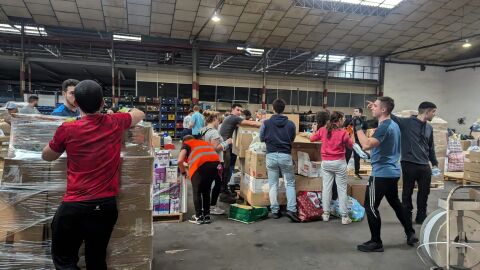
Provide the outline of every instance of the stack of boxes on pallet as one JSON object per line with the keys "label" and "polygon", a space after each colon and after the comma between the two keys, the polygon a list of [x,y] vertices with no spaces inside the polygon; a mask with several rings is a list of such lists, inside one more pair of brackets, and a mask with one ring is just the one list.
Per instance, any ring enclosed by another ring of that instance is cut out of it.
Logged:
{"label": "stack of boxes on pallet", "polygon": [[[0,257],[0,267],[5,266],[11,269],[53,269],[50,252],[51,236],[50,223],[61,200],[66,186],[66,158],[62,157],[53,163],[41,160],[41,151],[53,136],[56,129],[65,120],[61,118],[27,115],[13,118],[9,155],[5,160],[3,177],[0,188],[0,236],[5,244],[0,245],[0,252],[5,255]],[[120,191],[118,202],[119,216],[108,249],[107,261],[111,269],[151,269],[152,253],[152,206],[151,199],[153,171],[153,158],[150,153],[151,147],[151,125],[139,125],[126,132],[123,140]]]}
{"label": "stack of boxes on pallet", "polygon": [[177,166],[170,166],[170,150],[159,150],[155,152],[154,173],[153,208],[154,216],[160,215],[177,214],[181,213],[182,193],[182,183],[178,177],[178,170]]}
{"label": "stack of boxes on pallet", "polygon": [[470,151],[469,156],[468,154],[468,159],[465,160],[464,169],[464,180],[477,183],[480,183],[480,152]]}

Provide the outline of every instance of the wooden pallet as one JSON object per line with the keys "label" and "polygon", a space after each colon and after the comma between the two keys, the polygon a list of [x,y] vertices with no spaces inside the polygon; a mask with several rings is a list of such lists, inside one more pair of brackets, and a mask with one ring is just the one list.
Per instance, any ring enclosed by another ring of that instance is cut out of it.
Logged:
{"label": "wooden pallet", "polygon": [[178,213],[176,214],[171,214],[157,215],[153,215],[153,222],[168,223],[178,223],[183,222],[183,213]]}
{"label": "wooden pallet", "polygon": [[[359,175],[362,176],[370,176],[372,171],[372,169],[362,169],[362,167],[359,171]],[[355,175],[355,171],[353,170],[349,170],[348,172],[348,176],[353,176]]]}
{"label": "wooden pallet", "polygon": [[462,184],[465,185],[480,185],[480,182],[471,181],[469,180],[463,179]]}
{"label": "wooden pallet", "polygon": [[444,181],[455,181],[457,183],[461,183],[463,182],[464,174],[463,172],[445,172],[444,175]]}

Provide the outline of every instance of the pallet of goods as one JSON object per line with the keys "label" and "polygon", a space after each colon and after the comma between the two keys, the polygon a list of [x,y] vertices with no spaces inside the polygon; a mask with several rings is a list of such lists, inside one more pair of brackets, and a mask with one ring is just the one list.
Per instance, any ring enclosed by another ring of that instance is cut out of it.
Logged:
{"label": "pallet of goods", "polygon": [[465,184],[469,183],[478,184],[480,183],[480,152],[472,151],[470,151],[469,156],[469,158],[465,160],[464,167],[464,173],[463,177]]}
{"label": "pallet of goods", "polygon": [[[5,160],[4,172],[0,186],[0,236],[3,242],[0,246],[0,252],[5,255],[0,257],[0,265],[12,269],[54,269],[50,253],[51,239],[50,223],[61,201],[66,187],[66,155],[53,162],[46,162],[41,159],[41,151],[53,136],[57,128],[66,119],[57,117],[33,115],[22,115],[12,119],[12,128],[8,156]],[[153,228],[152,223],[152,205],[151,201],[153,170],[153,157],[151,153],[151,124],[140,124],[126,131],[122,144],[122,153],[120,193],[117,199],[119,214],[107,251],[107,263],[110,269],[151,269]],[[81,248],[79,266],[84,266],[83,250]]]}

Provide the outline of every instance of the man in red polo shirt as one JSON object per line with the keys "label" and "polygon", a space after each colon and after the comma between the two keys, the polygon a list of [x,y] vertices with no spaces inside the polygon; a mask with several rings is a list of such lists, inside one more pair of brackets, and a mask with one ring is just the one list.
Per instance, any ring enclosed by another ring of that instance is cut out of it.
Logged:
{"label": "man in red polo shirt", "polygon": [[121,139],[125,130],[141,121],[144,117],[144,113],[136,109],[132,109],[129,113],[121,113],[105,115],[98,113],[104,104],[103,99],[102,88],[95,82],[88,79],[79,83],[75,88],[75,104],[80,108],[82,118],[76,121],[63,123],[57,130],[53,138],[47,146],[43,149],[42,158],[47,161],[57,160],[65,150],[67,154],[67,188],[63,200],[56,213],[52,222],[52,258],[57,269],[80,269],[77,265],[79,259],[78,252],[81,245],[85,241],[85,253],[87,269],[107,269],[106,260],[106,249],[114,226],[118,216],[116,200],[119,191]]}

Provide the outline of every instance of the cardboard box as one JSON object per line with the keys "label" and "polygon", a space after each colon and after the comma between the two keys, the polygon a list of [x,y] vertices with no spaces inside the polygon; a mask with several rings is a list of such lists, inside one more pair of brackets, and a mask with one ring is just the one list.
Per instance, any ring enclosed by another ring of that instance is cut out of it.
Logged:
{"label": "cardboard box", "polygon": [[316,178],[317,177],[321,177],[321,162],[317,161],[310,161],[310,159],[308,153],[303,152],[299,151],[298,153],[297,151],[298,159],[298,174],[308,177]]}
{"label": "cardboard box", "polygon": [[117,199],[118,207],[118,211],[127,211],[152,210],[152,184],[125,184],[120,187],[120,192]]}
{"label": "cardboard box", "polygon": [[122,143],[121,156],[148,156],[152,154],[152,137],[153,131],[150,122],[142,122],[135,126],[130,128],[124,133]]}
{"label": "cardboard box", "polygon": [[464,180],[467,180],[473,182],[480,183],[480,173],[478,172],[465,171],[464,174]]}
{"label": "cardboard box", "polygon": [[295,179],[296,191],[297,193],[301,191],[322,191],[323,183],[322,178],[316,177],[318,178],[311,178],[299,175],[295,175]]}
{"label": "cardboard box", "polygon": [[321,143],[319,142],[311,142],[306,138],[305,137],[297,136],[292,144],[292,158],[294,162],[298,162],[298,152],[303,152],[308,153],[310,161],[321,161]]}
{"label": "cardboard box", "polygon": [[143,236],[153,236],[153,229],[152,210],[144,210],[142,211],[118,211],[118,218],[116,224],[112,233],[112,237],[124,237],[130,235],[138,237]]}
{"label": "cardboard box", "polygon": [[465,162],[464,165],[464,170],[467,171],[473,172],[480,173],[480,163],[472,162]]}
{"label": "cardboard box", "polygon": [[[243,198],[252,206],[270,206],[269,191],[268,179],[256,179],[246,174],[242,178],[240,185],[240,193]],[[283,183],[283,179],[280,179],[279,183],[278,198],[278,203],[281,205],[286,205],[287,200],[286,199],[285,185]]]}
{"label": "cardboard box", "polygon": [[139,237],[130,235],[118,238],[112,237],[109,242],[107,250],[107,258],[124,257],[135,257],[145,259],[149,259],[153,258],[153,236]]}
{"label": "cardboard box", "polygon": [[477,145],[477,140],[461,140],[460,143],[461,141],[462,149],[463,151],[467,151],[469,147],[473,145],[473,146]]}
{"label": "cardboard box", "polygon": [[259,133],[259,128],[253,127],[249,127],[239,126],[233,136],[232,152],[235,154],[240,158],[245,158],[245,153],[248,149],[253,139],[253,136],[255,133]]}
{"label": "cardboard box", "polygon": [[[294,123],[296,128],[296,132],[297,134],[299,133],[300,123],[300,118],[298,114],[284,114],[288,119]],[[274,114],[267,114],[266,117],[268,119]]]}
{"label": "cardboard box", "polygon": [[244,153],[246,153],[245,162],[245,173],[252,176],[256,178],[261,178],[266,179],[267,177],[266,158],[266,154],[264,153],[253,152],[253,151],[248,150]]}
{"label": "cardboard box", "polygon": [[121,184],[129,184],[133,183],[140,184],[151,184],[153,181],[153,164],[154,158],[151,156],[136,156],[132,157],[123,157],[121,164]]}
{"label": "cardboard box", "polygon": [[174,166],[171,166],[166,168],[166,181],[170,183],[175,183],[179,181],[178,176],[178,167]]}
{"label": "cardboard box", "polygon": [[348,195],[354,198],[363,206],[364,206],[365,199],[365,195],[367,187],[368,187],[366,182],[364,183],[350,183],[349,182],[347,191]]}
{"label": "cardboard box", "polygon": [[469,155],[468,159],[469,157],[470,162],[480,162],[480,152],[472,151],[470,151]]}
{"label": "cardboard box", "polygon": [[157,148],[161,148],[161,144],[160,135],[157,133],[153,133],[152,138],[152,147],[153,149]]}
{"label": "cardboard box", "polygon": [[13,183],[17,184],[38,182],[38,184],[48,182],[53,182],[66,183],[66,172],[67,168],[66,163],[66,158],[62,157],[56,161],[50,162],[39,160],[23,160],[7,158],[4,159],[4,166],[2,183]]}

